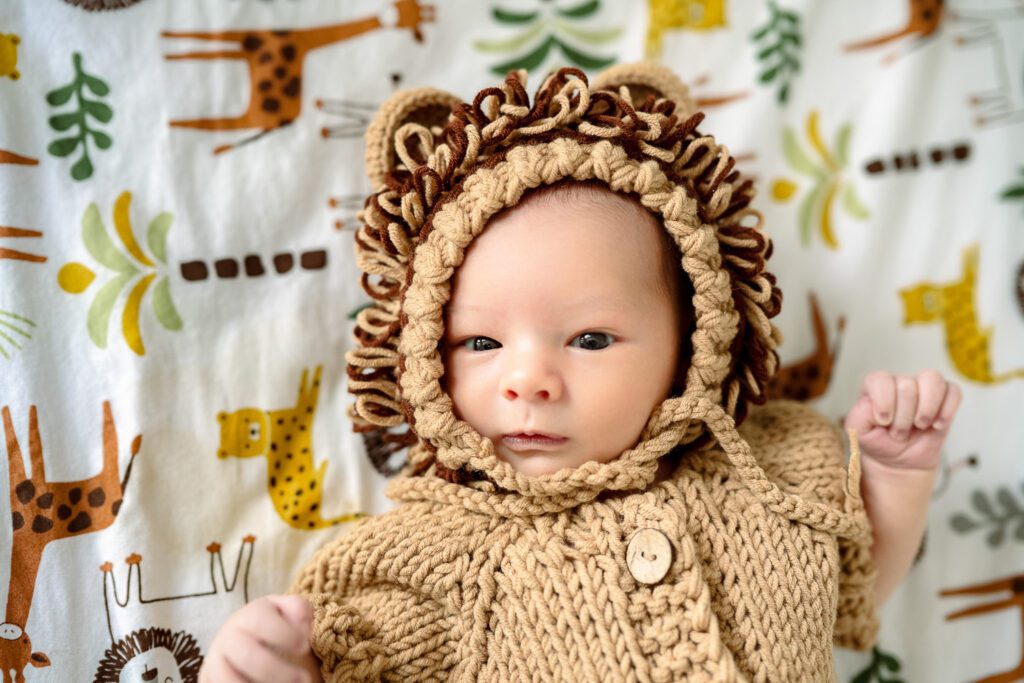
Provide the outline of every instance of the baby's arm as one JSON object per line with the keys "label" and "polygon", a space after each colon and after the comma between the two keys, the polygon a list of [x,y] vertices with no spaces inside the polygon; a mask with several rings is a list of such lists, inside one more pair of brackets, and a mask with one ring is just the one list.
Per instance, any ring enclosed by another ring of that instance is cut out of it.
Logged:
{"label": "baby's arm", "polygon": [[199,683],[239,682],[269,683],[273,682],[322,683],[319,662],[310,650],[312,608],[302,597],[271,595],[252,601],[230,616],[212,641],[199,673]]}
{"label": "baby's arm", "polygon": [[866,510],[873,528],[872,552],[878,572],[875,588],[876,604],[880,605],[887,599],[909,570],[919,547],[926,523],[929,503],[940,460],[941,449],[961,400],[961,391],[957,385],[947,381],[935,370],[926,370],[916,377],[896,376],[882,371],[872,372],[864,378],[860,397],[846,417],[846,428],[855,430],[862,453],[862,473],[861,488]]}

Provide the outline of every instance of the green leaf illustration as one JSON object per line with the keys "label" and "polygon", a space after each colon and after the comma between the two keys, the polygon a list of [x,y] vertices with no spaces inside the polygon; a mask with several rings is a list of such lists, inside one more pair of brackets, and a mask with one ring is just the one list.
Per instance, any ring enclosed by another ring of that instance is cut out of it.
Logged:
{"label": "green leaf illustration", "polygon": [[99,149],[108,149],[112,144],[111,138],[103,132],[96,130],[92,130],[88,131],[92,134],[94,141]]}
{"label": "green leaf illustration", "polygon": [[950,522],[951,527],[956,531],[960,533],[965,533],[975,529],[980,525],[963,513],[956,513],[951,517]]}
{"label": "green leaf illustration", "polygon": [[73,112],[54,116],[49,119],[49,123],[53,129],[59,132],[65,131],[73,126],[82,124],[82,114],[79,112]]}
{"label": "green leaf illustration", "polygon": [[836,136],[835,150],[836,163],[841,169],[847,165],[849,144],[852,132],[852,124],[844,124],[838,130]]}
{"label": "green leaf illustration", "polygon": [[848,182],[843,185],[841,199],[842,205],[849,215],[859,220],[867,220],[870,216],[870,212],[857,196],[855,187],[852,182]]}
{"label": "green leaf illustration", "polygon": [[800,61],[797,54],[802,44],[799,15],[791,11],[782,10],[772,1],[768,2],[769,15],[768,21],[750,36],[756,47],[755,56],[761,67],[759,82],[765,85],[778,82],[777,99],[780,104],[785,104],[789,97],[791,81],[800,70]]}
{"label": "green leaf illustration", "polygon": [[74,94],[76,91],[76,83],[72,82],[66,86],[54,90],[47,94],[46,99],[51,106],[60,106],[66,104]]}
{"label": "green leaf illustration", "polygon": [[575,49],[555,38],[555,42],[572,62],[585,69],[599,69],[610,65],[616,60],[612,58],[593,57]]}
{"label": "green leaf illustration", "polygon": [[84,83],[92,93],[98,96],[106,96],[110,91],[109,86],[101,80],[95,77],[83,73],[84,79]]}
{"label": "green leaf illustration", "polygon": [[511,70],[524,69],[531,71],[543,62],[555,41],[554,36],[548,36],[548,38],[532,51],[526,55],[494,66],[491,71],[502,76]]}
{"label": "green leaf illustration", "polygon": [[489,53],[504,53],[517,51],[521,49],[538,37],[544,31],[544,24],[539,22],[535,25],[521,34],[505,40],[493,40],[495,41],[481,40],[475,41],[473,44],[475,48],[482,52]]}
{"label": "green leaf illustration", "polygon": [[113,115],[111,108],[102,102],[82,99],[82,105],[83,109],[94,118],[103,123],[109,122]]}
{"label": "green leaf illustration", "polygon": [[102,221],[99,209],[95,203],[91,203],[86,209],[83,216],[82,229],[82,236],[83,242],[92,257],[98,262],[107,268],[130,277],[139,272],[129,259],[120,252],[108,235]]}
{"label": "green leaf illustration", "polygon": [[169,279],[166,277],[160,279],[154,287],[152,304],[154,312],[158,320],[164,328],[174,331],[182,329],[183,324],[181,319],[177,312],[170,295],[169,284]]}
{"label": "green leaf illustration", "polygon": [[623,28],[613,28],[602,30],[584,30],[557,19],[555,23],[559,30],[572,37],[585,43],[594,44],[602,44],[613,41],[622,36]]}
{"label": "green leaf illustration", "polygon": [[73,165],[71,172],[72,178],[76,180],[83,180],[89,178],[92,174],[94,169],[90,160],[87,154],[85,154]]}
{"label": "green leaf illustration", "polygon": [[106,348],[108,327],[111,314],[120,292],[131,279],[133,275],[125,274],[112,279],[100,289],[89,308],[87,315],[87,327],[89,335],[96,346],[102,349]]}
{"label": "green leaf illustration", "polygon": [[108,149],[112,143],[110,136],[105,133],[93,130],[85,123],[88,116],[100,123],[107,123],[113,118],[113,111],[106,103],[86,98],[83,93],[87,89],[97,96],[106,96],[110,91],[109,86],[98,78],[85,72],[82,67],[82,55],[76,51],[72,56],[74,75],[72,82],[48,93],[46,99],[50,105],[56,107],[69,103],[76,96],[76,110],[60,112],[49,118],[49,124],[55,131],[60,132],[76,128],[75,146],[63,139],[48,145],[48,151],[55,156],[62,157],[70,156],[72,150],[80,144],[82,148],[82,155],[71,167],[71,177],[76,180],[84,180],[92,176],[94,169],[89,155],[88,138],[91,133],[98,149]]}
{"label": "green leaf illustration", "polygon": [[72,154],[79,144],[80,139],[76,137],[64,138],[58,139],[50,143],[47,148],[49,153],[58,157],[64,157]]}
{"label": "green leaf illustration", "polygon": [[592,14],[598,10],[600,4],[599,0],[590,0],[589,2],[585,2],[573,8],[561,9],[555,10],[562,16],[576,19],[586,17]]}
{"label": "green leaf illustration", "polygon": [[518,24],[527,23],[534,20],[539,16],[539,12],[535,12],[521,13],[504,10],[500,8],[493,8],[492,13],[493,18],[502,23],[509,23]]}
{"label": "green leaf illustration", "polygon": [[795,133],[791,128],[786,127],[783,132],[783,150],[785,159],[793,169],[803,174],[816,178],[823,178],[825,174],[808,158],[800,146]]}
{"label": "green leaf illustration", "polygon": [[174,215],[168,212],[164,212],[157,215],[150,223],[147,230],[147,242],[150,252],[161,262],[166,263],[166,238]]}

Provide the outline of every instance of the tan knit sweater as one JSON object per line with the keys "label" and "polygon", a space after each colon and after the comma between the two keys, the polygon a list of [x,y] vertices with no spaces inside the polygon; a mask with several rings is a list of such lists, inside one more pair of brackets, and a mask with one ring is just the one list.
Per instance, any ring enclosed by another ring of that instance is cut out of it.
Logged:
{"label": "tan knit sweater", "polygon": [[[356,318],[356,348],[347,354],[349,389],[357,398],[349,414],[375,459],[405,451],[407,465],[387,490],[397,509],[360,522],[316,555],[291,588],[315,605],[313,648],[327,680],[741,681],[814,681],[834,679],[831,644],[869,648],[877,631],[870,528],[859,493],[859,457],[854,446],[847,467],[838,429],[808,408],[794,402],[765,402],[764,386],[777,368],[779,332],[768,320],[778,313],[781,296],[765,266],[772,246],[750,204],[754,185],[737,173],[727,149],[696,129],[700,121],[684,85],[662,67],[627,64],[600,75],[592,86],[580,71],[565,68],[547,78],[531,103],[520,72],[466,102],[430,88],[398,94],[382,107],[368,134],[367,166],[378,189],[367,202],[355,243],[364,288],[374,302]],[[658,218],[677,246],[693,293],[694,326],[682,392],[656,406],[636,445],[613,460],[535,477],[524,476],[496,457],[493,444],[456,416],[443,386],[444,367],[439,350],[452,277],[468,246],[500,209],[516,204],[529,189],[564,180],[592,181],[633,196]],[[657,480],[659,463],[673,463],[671,476]]]}
{"label": "tan knit sweater", "polygon": [[[322,550],[300,576],[292,591],[305,594],[315,607],[314,653],[322,660],[325,680],[650,681],[821,681],[833,679],[832,643],[866,649],[874,639],[873,584],[865,536],[849,537],[862,510],[856,495],[847,496],[839,433],[829,422],[797,402],[777,401],[753,410],[739,432],[753,448],[768,480],[787,494],[837,511],[828,521],[809,508],[782,515],[752,491],[721,448],[686,454],[671,478],[642,491],[610,495],[558,512],[509,514],[516,494],[482,494],[454,483],[398,480],[389,493],[402,502],[394,511],[366,520]],[[631,538],[653,528],[670,542],[671,562],[662,578],[650,586],[633,577],[658,560],[627,559]],[[857,491],[857,461],[850,464],[849,485]]]}

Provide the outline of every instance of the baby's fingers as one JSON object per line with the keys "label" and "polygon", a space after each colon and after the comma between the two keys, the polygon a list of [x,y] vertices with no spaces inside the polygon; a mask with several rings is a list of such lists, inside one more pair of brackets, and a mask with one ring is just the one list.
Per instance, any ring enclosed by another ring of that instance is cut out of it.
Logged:
{"label": "baby's fingers", "polygon": [[266,597],[248,604],[244,619],[239,618],[239,626],[244,632],[286,655],[293,656],[303,656],[309,649],[309,624],[301,627],[293,623],[281,610],[277,602],[284,596],[264,596]]}
{"label": "baby's fingers", "polygon": [[914,378],[901,376],[896,378],[896,405],[890,432],[897,441],[905,441],[908,437],[914,421],[918,406],[918,384]]}
{"label": "baby's fingers", "polygon": [[893,421],[896,399],[896,379],[892,374],[881,371],[876,371],[868,374],[863,381],[862,394],[869,398],[872,410],[872,416],[875,424],[884,427],[889,426]]}
{"label": "baby's fingers", "polygon": [[918,401],[916,415],[914,419],[914,426],[918,429],[923,430],[932,426],[939,412],[947,393],[948,386],[944,378],[937,371],[929,369],[921,372],[917,377],[918,393]]}
{"label": "baby's fingers", "polygon": [[938,417],[933,423],[933,427],[938,430],[943,430],[948,429],[960,405],[962,398],[962,392],[960,388],[957,384],[950,382]]}
{"label": "baby's fingers", "polygon": [[300,669],[294,664],[283,659],[266,644],[251,636],[246,638],[235,647],[226,649],[223,656],[227,659],[230,667],[244,676],[243,680],[255,683],[308,683],[309,679],[308,674]]}

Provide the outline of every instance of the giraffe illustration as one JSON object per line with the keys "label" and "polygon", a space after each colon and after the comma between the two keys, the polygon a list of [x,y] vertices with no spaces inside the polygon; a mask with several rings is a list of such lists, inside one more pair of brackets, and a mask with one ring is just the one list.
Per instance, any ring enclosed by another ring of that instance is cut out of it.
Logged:
{"label": "giraffe illustration", "polygon": [[1024,368],[993,375],[990,360],[990,344],[993,331],[991,327],[983,329],[979,326],[976,314],[974,298],[979,256],[977,243],[963,251],[963,275],[960,281],[948,284],[924,283],[899,291],[903,300],[905,317],[904,324],[940,322],[944,325],[948,352],[955,367],[965,378],[982,383],[1000,383],[1016,378],[1024,378]]}
{"label": "giraffe illustration", "polygon": [[1015,9],[1005,9],[1001,12],[994,11],[956,12],[953,16],[966,29],[954,39],[958,46],[974,49],[989,49],[995,86],[982,91],[968,95],[968,103],[975,115],[975,124],[981,127],[1019,123],[1024,120],[1024,87],[1021,76],[1021,65],[1024,60],[1024,42],[1019,38],[1024,30],[1024,3],[1018,2]]}
{"label": "giraffe illustration", "polygon": [[845,51],[855,51],[869,49],[888,44],[908,36],[916,36],[915,46],[923,44],[924,40],[930,38],[939,28],[943,20],[943,0],[909,0],[909,19],[906,25],[889,33],[845,45]]}
{"label": "giraffe illustration", "polygon": [[649,8],[649,25],[646,41],[646,55],[648,59],[660,57],[662,51],[665,32],[671,29],[687,29],[701,31],[705,31],[727,26],[725,14],[725,0],[648,0]]}
{"label": "giraffe illustration", "polygon": [[[251,30],[212,32],[182,32],[164,31],[161,35],[168,38],[185,38],[236,43],[238,47],[231,49],[166,55],[167,60],[199,59],[204,60],[231,59],[247,61],[251,88],[247,110],[239,116],[170,121],[170,126],[209,130],[260,129],[256,134],[239,142],[216,147],[213,154],[221,154],[295,122],[301,111],[302,70],[305,57],[309,52],[384,27],[386,23],[376,15],[344,23],[298,30]],[[411,28],[417,41],[422,41],[420,24],[434,20],[434,6],[421,4],[416,0],[398,0],[392,4],[397,13],[396,28]]]}
{"label": "giraffe illustration", "polygon": [[0,149],[0,164],[33,165],[31,166],[38,165],[38,160],[33,158],[27,157],[8,150],[4,150]]}
{"label": "giraffe illustration", "polygon": [[111,526],[119,512],[134,460],[141,446],[141,434],[135,437],[131,445],[131,454],[123,479],[119,479],[118,450],[116,430],[109,402],[103,402],[103,467],[99,474],[81,481],[53,482],[47,481],[35,405],[29,408],[29,451],[32,477],[26,477],[23,458],[8,406],[2,410],[8,456],[11,523],[13,528],[10,581],[7,600],[5,623],[0,624],[0,664],[4,683],[23,683],[25,666],[45,667],[51,664],[44,652],[32,651],[31,641],[25,630],[31,606],[37,574],[46,545],[52,541],[96,532]]}
{"label": "giraffe illustration", "polygon": [[841,316],[838,322],[838,333],[834,345],[830,348],[829,338],[822,313],[816,297],[810,292],[811,321],[815,342],[815,349],[810,355],[795,363],[781,367],[768,385],[766,392],[769,398],[785,398],[802,401],[814,399],[824,394],[830,383],[842,333],[845,326],[845,319]]}
{"label": "giraffe illustration", "polygon": [[[5,259],[19,260],[34,263],[42,263],[46,261],[47,257],[17,250],[0,247],[0,259]],[[42,231],[3,226],[0,226],[0,238],[4,237],[17,238],[29,238],[40,237],[43,235]]]}
{"label": "giraffe illustration", "polygon": [[317,366],[311,385],[307,384],[308,370],[303,371],[296,405],[292,408],[277,410],[265,410],[257,408],[243,408],[229,414],[221,411],[217,417],[221,427],[218,457],[223,459],[232,456],[244,458],[261,456],[266,458],[268,489],[275,508],[281,519],[294,528],[303,530],[318,529],[351,521],[364,515],[360,513],[347,514],[325,520],[320,514],[323,493],[322,486],[328,462],[324,460],[315,469],[312,445],[312,435],[322,367]]}
{"label": "giraffe illustration", "polygon": [[[940,597],[975,595],[985,595],[1008,592],[1010,596],[990,603],[967,608],[946,615],[948,621],[1016,607],[1020,612],[1021,633],[1024,637],[1024,573],[990,582],[940,591]],[[1024,679],[1024,647],[1022,647],[1021,659],[1014,669],[992,675],[980,679],[975,683],[1010,683]]]}
{"label": "giraffe illustration", "polygon": [[182,611],[211,614],[230,614],[248,602],[248,581],[254,553],[255,536],[247,535],[242,540],[233,565],[226,567],[220,543],[214,542],[205,547],[208,554],[209,590],[183,594],[144,598],[141,554],[133,553],[123,560],[127,566],[122,597],[112,561],[99,565],[103,575],[103,594],[110,645],[98,663],[93,683],[117,683],[130,680],[196,682],[203,659],[199,642],[210,642],[221,620],[198,620],[189,625],[191,632],[179,629]]}

